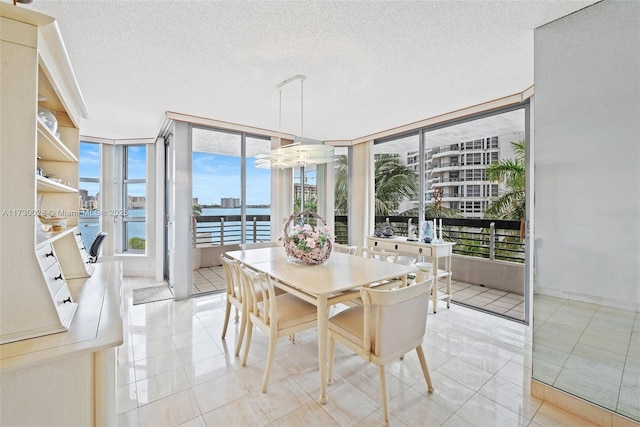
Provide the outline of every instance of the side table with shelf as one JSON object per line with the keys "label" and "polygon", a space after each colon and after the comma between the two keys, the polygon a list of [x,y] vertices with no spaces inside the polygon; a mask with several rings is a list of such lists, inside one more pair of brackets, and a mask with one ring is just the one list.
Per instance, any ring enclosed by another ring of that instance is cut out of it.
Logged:
{"label": "side table with shelf", "polygon": [[[422,257],[425,259],[430,258],[432,263],[431,271],[434,276],[434,284],[432,290],[431,298],[434,314],[437,310],[437,302],[444,299],[449,309],[451,300],[451,285],[452,273],[451,264],[452,250],[454,243],[449,242],[437,243],[427,243],[416,241],[409,241],[403,237],[379,238],[381,237],[367,237],[367,247],[382,249],[389,251],[394,251],[411,254]],[[445,292],[440,292],[438,284],[443,278],[445,282]],[[438,260],[443,257],[445,261],[444,269],[438,269]]]}

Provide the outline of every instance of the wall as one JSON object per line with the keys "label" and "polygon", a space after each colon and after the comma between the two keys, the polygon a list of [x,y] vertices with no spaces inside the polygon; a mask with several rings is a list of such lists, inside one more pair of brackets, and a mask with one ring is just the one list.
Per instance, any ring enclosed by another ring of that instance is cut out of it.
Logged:
{"label": "wall", "polygon": [[640,305],[640,166],[640,2],[605,1],[536,29],[534,38],[535,118],[535,232],[536,292],[637,310]]}

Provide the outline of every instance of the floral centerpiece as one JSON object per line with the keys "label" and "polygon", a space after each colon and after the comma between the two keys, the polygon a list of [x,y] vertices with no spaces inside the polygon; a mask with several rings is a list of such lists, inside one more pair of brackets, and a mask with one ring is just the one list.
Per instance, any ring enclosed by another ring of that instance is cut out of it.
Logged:
{"label": "floral centerpiece", "polygon": [[[326,261],[329,257],[331,253],[333,245],[333,238],[327,225],[325,219],[310,211],[305,211],[300,213],[292,215],[285,220],[283,236],[283,241],[285,250],[290,259],[307,264],[320,264]],[[317,219],[317,225],[313,226],[304,222],[305,217],[313,217]],[[293,220],[294,224],[289,232],[289,226]],[[296,218],[299,218],[296,223]]]}

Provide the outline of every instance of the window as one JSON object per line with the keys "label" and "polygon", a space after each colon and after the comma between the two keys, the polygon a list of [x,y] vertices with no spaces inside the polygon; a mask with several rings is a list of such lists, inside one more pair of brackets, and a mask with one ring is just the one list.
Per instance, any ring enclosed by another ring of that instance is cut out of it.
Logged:
{"label": "window", "polygon": [[375,141],[374,150],[375,185],[375,216],[382,216],[397,215],[406,216],[416,215],[419,198],[419,171],[417,171],[407,163],[408,153],[414,153],[419,152],[419,134],[412,135],[379,141]]}
{"label": "window", "polygon": [[348,230],[349,196],[349,166],[348,147],[336,147],[334,152],[335,156],[334,167],[334,197],[335,225],[335,241],[338,243],[348,244]]}
{"label": "window", "polygon": [[96,235],[101,231],[100,220],[101,215],[100,194],[101,151],[100,144],[80,141],[79,147],[79,230],[82,234],[83,243],[87,249],[89,249]]}
{"label": "window", "polygon": [[196,223],[195,243],[197,247],[208,247],[271,240],[270,222],[271,170],[256,168],[256,155],[270,151],[271,139],[252,136],[241,133],[201,127],[192,127],[192,195],[193,213]]}
{"label": "window", "polygon": [[466,188],[467,197],[480,197],[481,195],[481,190],[480,185],[468,185]]}
{"label": "window", "polygon": [[134,253],[144,253],[146,248],[146,207],[147,191],[146,178],[147,170],[146,166],[147,154],[147,147],[144,145],[130,145],[123,147],[123,188],[122,213],[123,252]]}

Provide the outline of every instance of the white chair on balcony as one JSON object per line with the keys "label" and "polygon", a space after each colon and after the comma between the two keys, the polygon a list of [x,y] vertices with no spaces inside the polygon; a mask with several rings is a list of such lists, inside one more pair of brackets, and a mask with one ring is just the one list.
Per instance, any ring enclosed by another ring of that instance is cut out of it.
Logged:
{"label": "white chair on balcony", "polygon": [[328,323],[329,349],[328,383],[332,383],[333,377],[335,342],[339,342],[372,363],[378,365],[381,396],[385,427],[389,424],[388,404],[385,372],[384,367],[388,362],[401,358],[408,352],[415,349],[430,393],[434,390],[421,344],[426,330],[429,292],[434,281],[430,279],[407,287],[383,290],[366,288],[360,290],[363,304],[349,308],[331,317]]}
{"label": "white chair on balcony", "polygon": [[269,338],[268,352],[263,381],[262,391],[266,393],[275,356],[275,351],[278,338],[285,336],[291,336],[296,332],[317,327],[317,309],[315,305],[306,302],[290,293],[276,294],[273,283],[268,275],[254,271],[245,267],[241,267],[241,275],[246,298],[245,300],[249,308],[247,329],[241,366],[246,366],[254,325],[264,332]]}

